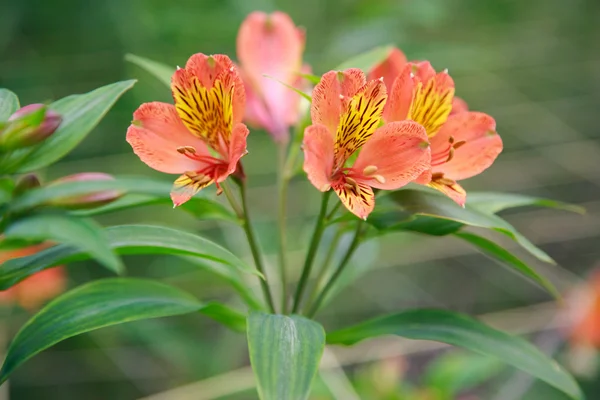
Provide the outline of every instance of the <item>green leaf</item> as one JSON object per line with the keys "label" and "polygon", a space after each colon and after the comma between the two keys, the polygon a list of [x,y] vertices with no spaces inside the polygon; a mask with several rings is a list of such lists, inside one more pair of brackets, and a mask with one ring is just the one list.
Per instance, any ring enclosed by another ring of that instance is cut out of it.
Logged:
{"label": "green leaf", "polygon": [[121,96],[135,84],[134,79],[111,84],[97,89],[85,94],[69,96],[51,104],[49,108],[59,113],[63,119],[61,125],[54,134],[38,145],[15,152],[14,154],[3,167],[7,170],[23,173],[32,171],[49,165],[59,160],[77,146],[93,129]]}
{"label": "green leaf", "polygon": [[277,82],[291,90],[295,92],[305,99],[310,103],[312,102],[312,97],[306,93],[274,77],[267,74],[263,74],[264,77],[271,79]]}
{"label": "green leaf", "polygon": [[522,339],[491,328],[468,316],[445,310],[422,309],[420,310],[411,310],[370,320],[352,327],[330,333],[327,337],[328,343],[337,344],[351,345],[365,339],[382,335],[397,335],[411,339],[436,341],[466,348],[477,353],[497,358],[540,379],[564,392],[574,399],[582,399],[582,393],[573,378],[559,365],[526,341]]}
{"label": "green leaf", "polygon": [[[130,194],[108,204],[92,209],[74,211],[72,214],[80,216],[95,216],[118,211],[122,211],[130,208],[155,205],[164,205],[172,208],[172,201],[166,192],[163,197],[158,197],[150,195],[146,195]],[[240,219],[219,202],[197,196],[191,199],[181,206],[179,208],[188,212],[199,219],[206,220],[222,220],[232,222],[237,224],[241,224]]]}
{"label": "green leaf", "polygon": [[73,246],[83,252],[88,254],[110,270],[120,274],[125,270],[121,261],[113,252],[108,242],[102,227],[97,224],[92,220],[61,214],[37,214],[17,221],[8,226],[4,233],[7,240],[51,241]]}
{"label": "green leaf", "polygon": [[462,391],[473,388],[492,378],[502,370],[502,364],[498,359],[460,351],[452,351],[436,358],[427,368],[424,380],[426,387],[434,389],[439,393],[443,393],[447,399],[454,399]]}
{"label": "green leaf", "polygon": [[200,310],[203,306],[199,301],[189,294],[176,288],[152,280],[115,278],[101,280],[84,285],[60,296],[51,302],[27,322],[17,334],[10,345],[0,373],[0,382],[4,382],[17,367],[36,354],[59,342],[76,335],[104,327],[131,321],[191,313]]}
{"label": "green leaf", "polygon": [[255,312],[249,315],[247,325],[248,329],[247,334],[251,364],[256,377],[258,390],[261,400],[280,400],[284,399],[303,400],[308,398],[312,382],[318,369],[319,363],[324,349],[325,339],[325,333],[321,325],[315,322],[299,316],[274,315]]}
{"label": "green leaf", "polygon": [[337,66],[336,70],[344,70],[350,68],[358,68],[366,72],[367,72],[371,69],[376,65],[383,61],[388,57],[394,46],[390,45],[386,45],[384,46],[377,47],[368,51],[355,56]]}
{"label": "green leaf", "polygon": [[0,121],[5,121],[15,112],[20,108],[19,100],[16,94],[9,90],[8,89],[0,88]]}
{"label": "green leaf", "polygon": [[469,206],[485,213],[495,214],[505,209],[528,206],[534,206],[560,209],[581,214],[585,214],[585,208],[575,205],[543,198],[511,193],[489,192],[470,192],[468,195],[468,204]]}
{"label": "green leaf", "polygon": [[125,60],[130,62],[140,67],[148,72],[170,88],[171,78],[174,73],[176,69],[163,64],[143,57],[137,56],[133,54],[125,54]]}
{"label": "green leaf", "polygon": [[484,253],[500,261],[544,288],[553,296],[558,299],[562,298],[560,294],[553,284],[530,267],[517,257],[496,243],[476,234],[468,232],[458,232],[454,235],[468,242],[478,248]]}
{"label": "green leaf", "polygon": [[[206,259],[225,266],[220,268],[216,267],[211,268],[220,275],[226,277],[231,277],[236,274],[230,269],[260,276],[260,273],[248,265],[226,249],[209,240],[193,234],[165,227],[146,225],[123,225],[106,228],[103,232],[109,247],[119,254],[125,255],[138,254],[166,254],[192,256]],[[59,245],[44,250],[30,256],[9,260],[4,263],[0,269],[0,289],[4,290],[37,272],[55,266],[75,261],[85,260],[90,258],[86,252],[78,248],[65,245]]]}
{"label": "green leaf", "polygon": [[[382,196],[378,210],[371,214],[367,220],[368,223],[375,223],[375,227],[379,229],[403,230],[403,224],[410,222],[413,214],[417,216],[424,216],[497,231],[506,235],[517,242],[524,248],[539,259],[549,263],[554,263],[551,257],[532,243],[505,220],[493,214],[487,214],[469,206],[462,208],[446,196],[426,190],[412,189],[404,189]],[[446,222],[449,234],[459,229],[458,224],[450,224]],[[383,227],[379,223],[387,217],[387,221]]]}
{"label": "green leaf", "polygon": [[246,332],[246,322],[247,316],[239,311],[231,308],[218,302],[209,302],[204,305],[200,312],[205,315],[235,331],[242,333]]}
{"label": "green leaf", "polygon": [[319,83],[322,77],[311,74],[303,73],[297,73],[299,76],[305,79],[311,83],[315,85]]}

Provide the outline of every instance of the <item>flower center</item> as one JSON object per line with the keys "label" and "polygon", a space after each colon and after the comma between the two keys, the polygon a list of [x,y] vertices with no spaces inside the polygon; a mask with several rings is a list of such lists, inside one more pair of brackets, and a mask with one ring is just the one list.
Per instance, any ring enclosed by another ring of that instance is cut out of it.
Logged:
{"label": "flower center", "polygon": [[454,156],[455,151],[461,147],[467,142],[463,140],[456,142],[453,136],[450,136],[447,142],[443,151],[439,152],[432,156],[431,165],[434,166],[438,166],[448,162],[452,160]]}

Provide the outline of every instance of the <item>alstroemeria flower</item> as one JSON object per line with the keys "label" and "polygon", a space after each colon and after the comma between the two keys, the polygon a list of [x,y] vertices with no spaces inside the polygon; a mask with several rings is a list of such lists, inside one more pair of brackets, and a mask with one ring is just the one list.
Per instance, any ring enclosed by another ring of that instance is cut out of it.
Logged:
{"label": "alstroemeria flower", "polygon": [[[425,130],[421,125],[411,121],[393,122],[378,128],[387,97],[386,88],[381,79],[367,81],[363,72],[357,68],[343,71],[331,71],[325,74],[313,92],[311,115],[313,124],[306,129],[304,139],[304,169],[313,185],[322,192],[333,189],[347,209],[364,220],[374,208],[375,199],[373,188],[392,190],[398,189],[413,180],[429,167],[430,151]],[[346,166],[349,157],[361,150],[352,166]]]}
{"label": "alstroemeria flower", "polygon": [[395,79],[403,69],[407,63],[407,59],[404,53],[399,48],[392,48],[387,58],[373,67],[368,74],[368,80],[381,78],[382,77],[388,91],[388,93],[391,92],[391,87]]}
{"label": "alstroemeria flower", "polygon": [[170,174],[183,174],[175,181],[171,195],[175,207],[187,201],[202,189],[213,183],[220,189],[219,183],[223,181],[236,170],[238,162],[246,153],[246,139],[249,131],[242,121],[245,104],[245,92],[243,84],[232,61],[225,55],[208,56],[199,53],[190,57],[184,69],[180,68],[172,76],[172,91],[175,105],[158,102],[144,103],[134,112],[134,120],[127,132],[127,140],[141,160],[153,169]]}
{"label": "alstroemeria flower", "polygon": [[484,113],[465,111],[450,115],[453,107],[464,108],[465,104],[453,103],[455,89],[453,80],[446,71],[437,74],[429,62],[408,63],[394,81],[383,117],[386,122],[408,120],[415,121],[425,127],[431,144],[431,168],[423,173],[416,181],[441,191],[463,207],[466,201],[466,191],[456,182],[479,174],[490,166],[502,150],[502,140],[496,132],[495,119]]}
{"label": "alstroemeria flower", "polygon": [[[66,276],[64,268],[60,266],[41,271],[34,274],[9,289],[4,291],[0,291],[0,303],[17,303],[22,307],[29,310],[33,310],[37,308],[47,301],[63,292],[66,288]],[[11,259],[32,255],[50,246],[47,242],[42,244],[34,245],[20,249],[3,251],[0,252],[0,265]]]}
{"label": "alstroemeria flower", "polygon": [[302,66],[302,58],[305,42],[304,32],[296,27],[288,15],[281,12],[275,12],[269,15],[262,12],[252,12],[242,23],[237,38],[237,51],[241,74],[245,83],[247,96],[246,121],[251,125],[265,129],[278,141],[287,140],[289,127],[298,121],[300,110],[300,96],[282,83],[301,89],[303,80],[297,72],[308,69]]}

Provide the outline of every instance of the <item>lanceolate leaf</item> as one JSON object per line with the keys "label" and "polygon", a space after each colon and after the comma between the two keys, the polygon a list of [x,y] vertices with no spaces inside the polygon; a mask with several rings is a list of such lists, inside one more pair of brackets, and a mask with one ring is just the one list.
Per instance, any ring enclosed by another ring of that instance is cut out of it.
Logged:
{"label": "lanceolate leaf", "polygon": [[9,226],[4,233],[6,239],[11,240],[50,241],[70,245],[94,258],[109,269],[117,273],[122,273],[124,269],[122,262],[113,252],[108,242],[102,227],[90,219],[80,218],[63,214],[37,214],[17,221]]}
{"label": "lanceolate leaf", "polygon": [[344,70],[350,68],[358,68],[366,72],[367,72],[373,67],[386,59],[389,55],[393,48],[393,46],[389,45],[384,45],[386,46],[381,46],[360,54],[344,62],[337,67],[336,70]]}
{"label": "lanceolate leaf", "polygon": [[324,347],[325,341],[325,333],[321,325],[315,322],[299,316],[274,315],[255,312],[248,317],[247,332],[251,364],[256,377],[260,400],[303,400],[308,398],[312,381],[317,371]]}
{"label": "lanceolate leaf", "polygon": [[113,83],[85,94],[69,96],[49,105],[49,108],[59,113],[63,119],[61,125],[54,134],[38,145],[17,152],[3,165],[4,169],[23,173],[33,171],[51,164],[60,159],[76,147],[99,122],[121,96],[135,84],[134,80]]}
{"label": "lanceolate leaf", "polygon": [[582,214],[585,213],[585,209],[579,206],[543,198],[511,193],[491,192],[470,192],[468,195],[468,205],[485,213],[496,213],[506,209],[518,207],[531,206],[554,208],[578,213]]}
{"label": "lanceolate leaf", "polygon": [[203,308],[203,304],[189,294],[176,288],[155,281],[138,279],[120,279],[106,279],[90,283],[73,290],[57,298],[46,306],[26,323],[16,335],[9,348],[0,373],[0,382],[4,382],[17,367],[36,354],[61,341],[76,335],[104,327],[131,321],[184,314],[198,311]]}
{"label": "lanceolate leaf", "polygon": [[[546,262],[554,263],[551,257],[538,248],[506,221],[493,214],[488,214],[469,207],[462,208],[445,196],[425,190],[409,189],[403,189],[381,197],[380,210],[376,211],[366,220],[379,229],[392,229],[396,230],[403,229],[404,225],[411,222],[414,224],[414,218],[423,216],[497,231],[510,237],[539,259]],[[447,234],[459,229],[458,225],[445,222],[445,226],[439,229],[447,230]],[[434,224],[429,220],[429,229],[438,229]],[[384,217],[388,217],[388,222],[381,226]],[[418,229],[422,229],[426,225],[421,224]]]}
{"label": "lanceolate leaf", "polygon": [[7,89],[0,88],[0,121],[5,121],[16,111],[20,108],[19,100],[17,96],[11,91]]}
{"label": "lanceolate leaf", "polygon": [[530,267],[517,257],[501,246],[481,236],[468,232],[457,232],[455,235],[480,249],[484,253],[502,262],[513,269],[536,283],[545,289],[557,299],[561,297],[560,294],[553,284]]}
{"label": "lanceolate leaf", "polygon": [[264,74],[264,77],[271,79],[277,82],[291,90],[295,92],[309,102],[309,103],[312,102],[312,97],[306,93],[280,80],[269,75]]}
{"label": "lanceolate leaf", "polygon": [[[109,245],[117,254],[171,254],[188,256],[195,265],[215,273],[228,281],[253,308],[261,308],[260,303],[243,282],[240,276],[239,271],[258,274],[255,270],[224,248],[210,241],[199,236],[165,227],[144,225],[125,225],[106,228],[104,232]],[[0,290],[4,290],[37,272],[55,266],[91,258],[86,252],[71,246],[59,245],[44,250],[30,256],[9,260],[4,263],[0,269]]]}
{"label": "lanceolate leaf", "polygon": [[239,332],[246,332],[246,315],[221,303],[215,302],[209,302],[204,305],[201,311],[201,313],[219,322],[233,330]]}
{"label": "lanceolate leaf", "polygon": [[382,335],[396,335],[417,340],[432,340],[466,348],[480,354],[496,357],[506,363],[524,371],[540,379],[564,392],[574,399],[582,399],[582,393],[573,378],[560,366],[526,341],[520,338],[512,336],[487,326],[468,316],[444,310],[422,309],[407,311],[370,320],[352,327],[329,333],[327,337],[328,343],[337,344],[351,345],[365,339]]}
{"label": "lanceolate leaf", "polygon": [[140,67],[148,72],[152,75],[157,78],[163,83],[169,87],[171,83],[171,78],[174,72],[175,72],[175,68],[166,65],[149,59],[131,54],[127,54],[124,59]]}

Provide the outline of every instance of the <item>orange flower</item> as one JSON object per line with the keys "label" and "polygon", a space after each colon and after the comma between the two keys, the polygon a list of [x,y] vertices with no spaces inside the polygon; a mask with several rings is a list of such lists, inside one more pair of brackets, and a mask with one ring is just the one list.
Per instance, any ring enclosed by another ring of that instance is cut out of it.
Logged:
{"label": "orange flower", "polygon": [[134,112],[134,120],[127,132],[127,139],[140,159],[150,167],[162,172],[174,174],[183,174],[175,181],[171,195],[175,207],[186,202],[199,191],[214,182],[220,191],[219,183],[235,172],[240,158],[246,154],[246,139],[249,132],[246,126],[241,123],[245,105],[245,93],[243,84],[232,61],[225,55],[208,56],[199,53],[190,57],[184,69],[178,68],[172,78],[172,89],[175,105],[158,102],[144,103]]}
{"label": "orange flower", "polygon": [[596,349],[600,349],[600,270],[595,270],[584,285],[577,288],[572,294],[570,298],[569,308],[570,328],[568,334],[573,345],[587,347],[591,347]]}
{"label": "orange flower", "polygon": [[[496,132],[496,123],[492,117],[483,113],[466,111],[466,103],[460,101],[454,102],[454,82],[447,72],[436,73],[429,62],[406,64],[394,81],[386,108],[383,115],[386,122],[408,120],[415,121],[425,127],[431,144],[431,168],[423,173],[415,182],[427,185],[444,193],[463,207],[466,201],[466,191],[456,182],[479,174],[490,166],[502,150],[502,140]],[[457,112],[450,115],[454,108]]]}
{"label": "orange flower", "polygon": [[[367,81],[363,72],[357,68],[343,71],[331,71],[325,74],[315,88],[313,94],[311,116],[313,124],[306,129],[304,139],[304,150],[305,154],[304,169],[313,185],[322,192],[333,189],[347,209],[364,220],[374,208],[375,199],[373,188],[389,190],[398,189],[413,180],[429,167],[430,152],[425,129],[415,122],[407,121],[390,123],[378,128],[387,97],[385,86],[380,79]],[[346,166],[349,158],[360,149],[359,154],[352,166]]]}
{"label": "orange flower", "polygon": [[302,67],[302,57],[304,50],[305,39],[304,32],[296,27],[291,19],[287,14],[280,12],[275,12],[269,15],[262,12],[253,12],[245,19],[240,28],[237,39],[237,52],[240,63],[240,68],[245,85],[247,97],[246,118],[249,124],[266,130],[278,141],[287,140],[289,127],[297,122],[300,111],[299,107],[300,96],[282,84],[283,83],[301,90],[303,81],[298,72],[302,70],[308,72],[308,67]]}
{"label": "orange flower", "polygon": [[[66,288],[66,275],[63,267],[55,267],[38,272],[5,291],[0,291],[0,303],[17,303],[22,307],[29,310],[33,310],[40,307],[43,303],[63,292]],[[12,259],[28,256],[36,253],[48,247],[48,244],[39,244],[16,250],[0,251],[0,264]]]}

